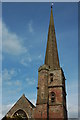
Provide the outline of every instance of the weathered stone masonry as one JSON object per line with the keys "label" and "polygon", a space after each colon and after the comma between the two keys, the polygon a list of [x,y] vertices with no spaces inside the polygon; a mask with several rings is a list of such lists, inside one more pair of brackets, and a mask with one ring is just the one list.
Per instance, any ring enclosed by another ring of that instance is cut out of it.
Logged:
{"label": "weathered stone masonry", "polygon": [[58,53],[56,39],[54,23],[53,17],[52,6],[51,7],[51,13],[49,26],[48,35],[47,45],[45,59],[44,65],[40,66],[40,68],[38,70],[38,80],[37,93],[37,97],[36,106],[33,105],[25,96],[25,95],[22,96],[10,110],[7,114],[6,116],[8,116],[12,117],[16,115],[22,115],[20,116],[27,118],[25,119],[32,118],[36,119],[39,118],[46,118],[48,120],[51,118],[54,120],[56,117],[56,120],[59,118],[62,120],[67,120],[67,116],[66,99],[66,93],[65,82],[65,78],[64,73],[61,67],[60,68]]}

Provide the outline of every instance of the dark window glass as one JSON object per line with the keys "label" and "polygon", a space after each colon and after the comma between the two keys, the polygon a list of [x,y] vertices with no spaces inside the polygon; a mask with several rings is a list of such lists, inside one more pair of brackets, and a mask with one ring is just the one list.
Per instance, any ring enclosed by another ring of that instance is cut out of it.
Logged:
{"label": "dark window glass", "polygon": [[53,77],[52,78],[51,76],[50,81],[53,82]]}
{"label": "dark window glass", "polygon": [[53,82],[53,73],[50,73],[50,83]]}
{"label": "dark window glass", "polygon": [[53,73],[50,73],[50,76],[53,76]]}
{"label": "dark window glass", "polygon": [[51,94],[51,101],[52,103],[55,102],[55,93],[53,91]]}

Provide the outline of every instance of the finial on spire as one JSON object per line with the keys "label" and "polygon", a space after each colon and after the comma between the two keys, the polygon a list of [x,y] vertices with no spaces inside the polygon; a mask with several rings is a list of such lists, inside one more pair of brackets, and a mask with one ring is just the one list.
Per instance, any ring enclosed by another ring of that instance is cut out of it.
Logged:
{"label": "finial on spire", "polygon": [[51,4],[51,9],[53,6],[53,1]]}

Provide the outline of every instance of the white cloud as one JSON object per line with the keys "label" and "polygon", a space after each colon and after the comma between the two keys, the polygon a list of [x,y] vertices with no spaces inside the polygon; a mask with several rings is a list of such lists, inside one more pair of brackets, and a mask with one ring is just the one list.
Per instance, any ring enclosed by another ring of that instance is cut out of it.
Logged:
{"label": "white cloud", "polygon": [[29,79],[31,78],[27,78],[25,79],[28,85],[34,85],[35,84],[35,80],[33,78]]}
{"label": "white cloud", "polygon": [[24,59],[23,58],[20,62],[22,65],[26,67],[28,65],[27,61],[26,63]]}
{"label": "white cloud", "polygon": [[[16,34],[11,32],[5,24],[4,22],[2,25],[3,29],[2,34],[3,35],[2,40],[3,40],[2,44],[3,48],[3,52],[11,55],[16,55],[20,56],[19,59],[20,57],[19,62],[19,63],[26,67],[26,66],[29,64],[27,63],[32,61],[32,58],[31,58],[29,53],[26,47],[24,47],[23,43],[19,36]],[[32,22],[29,23],[29,29],[31,33],[33,30],[32,26]],[[3,56],[0,57],[2,59],[1,57]],[[9,76],[8,77],[9,79]]]}
{"label": "white cloud", "polygon": [[[72,94],[68,99],[69,99],[68,102],[68,117],[71,118],[78,118],[78,98],[76,97],[79,97],[75,94],[73,98]],[[76,103],[76,101],[77,101],[77,102]]]}
{"label": "white cloud", "polygon": [[1,112],[0,115],[0,119],[4,118],[3,117]]}
{"label": "white cloud", "polygon": [[72,105],[74,106],[69,106],[69,113],[68,111],[69,118],[78,118],[78,106],[76,105],[77,106]]}
{"label": "white cloud", "polygon": [[[6,84],[8,86],[12,86],[15,85],[13,86],[18,87],[16,90],[17,91],[19,92],[21,89],[21,83],[22,85],[21,80],[18,80],[16,79],[18,74],[17,70],[16,70],[12,68],[11,70],[5,69],[3,71],[3,76],[2,74],[3,78],[4,79],[2,79],[4,84]],[[15,90],[14,91],[9,91],[11,92],[15,92]],[[16,80],[13,80],[14,79]]]}
{"label": "white cloud", "polygon": [[2,73],[2,78],[3,82],[5,79],[6,81],[11,80],[14,75],[15,77],[17,73],[16,72],[13,68],[10,70],[9,70],[5,68]]}
{"label": "white cloud", "polygon": [[29,63],[32,61],[32,57],[31,59],[30,55],[26,55],[28,56],[24,56],[20,61],[21,64],[26,67],[28,64]]}
{"label": "white cloud", "polygon": [[31,20],[28,24],[29,32],[32,33],[34,32],[33,25],[32,27],[32,22]]}
{"label": "white cloud", "polygon": [[12,78],[15,74],[14,70],[12,68],[9,72],[9,70],[5,68],[2,73],[2,79],[5,84],[9,86],[13,84],[11,78],[12,80]]}
{"label": "white cloud", "polygon": [[3,118],[10,109],[11,109],[14,104],[9,104],[7,105],[2,105],[2,116]]}
{"label": "white cloud", "polygon": [[2,105],[0,103],[0,120],[2,117]]}
{"label": "white cloud", "polygon": [[68,104],[68,117],[71,118],[78,118],[78,80],[74,80],[74,78],[72,84],[68,83],[68,89],[67,87],[68,91],[68,97],[67,95],[68,101],[67,99],[68,103],[67,106]]}
{"label": "white cloud", "polygon": [[13,55],[20,55],[27,52],[27,49],[24,47],[22,42],[19,36],[14,33],[11,32],[3,22],[2,27],[3,27],[2,34],[3,38],[2,36],[3,43],[2,44],[3,48],[3,52]]}
{"label": "white cloud", "polygon": [[5,80],[10,80],[11,79],[11,75],[9,73],[7,69],[4,69],[3,73],[2,74],[2,79]]}
{"label": "white cloud", "polygon": [[20,61],[21,64],[26,67],[26,66],[30,65],[27,63],[31,63],[34,59],[35,61],[38,60],[43,60],[43,58],[41,54],[36,57],[37,56],[31,56],[28,52],[27,55],[23,57],[22,58]]}
{"label": "white cloud", "polygon": [[39,60],[43,60],[43,57],[41,53],[38,57]]}
{"label": "white cloud", "polygon": [[[3,37],[2,36],[3,43],[2,41],[3,52],[11,55],[18,55],[19,56],[20,55],[19,63],[26,67],[28,64],[29,63],[33,61],[31,60],[39,60],[37,59],[42,60],[42,55],[41,54],[36,58],[34,55],[32,58],[27,48],[25,47],[24,46],[22,41],[19,36],[15,33],[12,33],[5,24],[4,22],[2,25],[3,29],[2,33]],[[32,33],[34,31],[32,25],[32,21],[30,21],[29,25],[28,23],[29,31],[30,32]],[[8,79],[11,79],[9,77],[11,76],[8,76]],[[1,59],[2,61],[2,56],[0,57]]]}
{"label": "white cloud", "polygon": [[[4,69],[3,72],[3,76],[2,74],[3,78],[2,76],[3,79],[2,80],[6,82],[3,82],[7,85],[12,86],[10,85],[14,85],[20,87],[21,85],[21,81],[20,80],[16,80],[17,72],[16,70],[12,68],[11,70]],[[15,77],[15,81],[11,80],[14,78],[12,77]]]}

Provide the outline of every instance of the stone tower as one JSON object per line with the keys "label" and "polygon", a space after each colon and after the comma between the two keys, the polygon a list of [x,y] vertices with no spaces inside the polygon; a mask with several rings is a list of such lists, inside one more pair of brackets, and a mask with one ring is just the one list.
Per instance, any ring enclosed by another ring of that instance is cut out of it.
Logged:
{"label": "stone tower", "polygon": [[60,117],[60,120],[67,120],[67,116],[66,99],[66,93],[65,82],[65,78],[64,73],[61,67],[60,68],[58,53],[56,39],[54,23],[53,17],[52,6],[51,7],[51,11],[49,27],[48,34],[47,45],[45,59],[44,65],[40,66],[40,68],[38,70],[38,80],[37,93],[37,97],[36,106],[35,106],[26,98],[24,94],[21,97],[14,105],[9,111],[6,115],[5,117],[15,118],[16,117],[23,117],[21,118],[28,120],[26,119],[32,118],[36,119],[41,118],[39,119],[44,118],[42,119],[47,118],[45,119],[50,120],[51,117],[52,119],[53,120],[58,120]]}
{"label": "stone tower", "polygon": [[48,119],[53,118],[57,118],[57,119],[59,118],[67,120],[67,116],[66,101],[66,97],[65,82],[65,78],[62,68],[60,67],[58,53],[56,39],[54,23],[53,17],[52,6],[51,7],[51,11],[49,27],[48,34],[47,46],[46,50],[45,61],[44,65],[40,66],[40,68],[38,70],[38,79],[37,96],[36,109],[37,115],[36,113],[36,118],[46,118]]}

